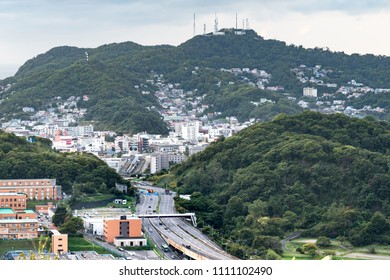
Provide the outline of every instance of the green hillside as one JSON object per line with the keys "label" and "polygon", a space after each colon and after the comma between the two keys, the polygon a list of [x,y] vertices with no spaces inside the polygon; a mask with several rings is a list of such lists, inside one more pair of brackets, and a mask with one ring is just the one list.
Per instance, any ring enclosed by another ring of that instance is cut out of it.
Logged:
{"label": "green hillside", "polygon": [[373,243],[389,244],[390,240],[390,226],[388,218],[390,214],[390,155],[390,125],[386,122],[376,122],[369,118],[361,120],[347,117],[341,114],[324,115],[307,111],[295,116],[278,115],[272,122],[256,124],[227,139],[222,139],[210,145],[204,152],[195,155],[172,172],[180,193],[192,194],[191,201],[176,199],[177,204],[187,211],[194,211],[199,219],[199,224],[207,228],[211,225],[219,234],[213,234],[222,242],[228,242],[232,253],[246,252],[250,255],[264,256],[269,247],[280,253],[280,245],[278,241],[290,232],[300,231],[309,236],[315,237],[323,235],[334,238],[339,237],[347,238],[353,245],[365,245]]}
{"label": "green hillside", "polygon": [[4,132],[0,129],[0,179],[20,179],[43,178],[53,178],[57,179],[57,184],[61,185],[65,193],[80,193],[93,194],[97,192],[109,193],[115,190],[115,183],[126,183],[115,171],[110,168],[102,161],[93,155],[89,154],[67,153],[60,153],[52,150],[50,141],[45,139],[37,138],[35,143],[29,143],[24,138],[18,137],[13,134]]}
{"label": "green hillside", "polygon": [[[88,94],[90,101],[80,102],[79,106],[88,110],[84,120],[93,122],[97,129],[108,129],[130,133],[142,131],[166,134],[168,131],[158,112],[160,106],[153,94],[159,88],[145,81],[153,79],[155,75],[163,75],[166,83],[179,83],[183,89],[194,92],[195,96],[206,96],[204,102],[211,106],[207,112],[221,112],[222,117],[234,115],[240,119],[255,118],[268,120],[279,113],[293,114],[302,111],[298,105],[287,98],[286,93],[291,97],[301,97],[303,86],[317,86],[320,94],[330,89],[324,86],[311,84],[302,84],[291,70],[303,64],[312,66],[319,65],[329,70],[327,76],[322,78],[325,83],[345,84],[354,79],[374,88],[390,88],[390,57],[367,55],[347,55],[341,52],[332,52],[321,48],[307,49],[300,46],[287,45],[283,42],[275,40],[266,40],[251,30],[247,30],[245,35],[233,35],[233,29],[224,29],[226,36],[197,36],[176,47],[167,45],[151,46],[144,46],[131,42],[109,44],[92,49],[72,47],[57,47],[26,62],[13,77],[0,81],[0,85],[13,84],[10,90],[1,94],[0,117],[9,118],[29,118],[22,110],[23,107],[33,107],[36,111],[52,107],[54,97],[67,98],[71,96],[81,97]],[[261,69],[272,75],[267,86],[280,86],[285,89],[277,93],[258,89],[243,82],[243,77],[221,72],[219,68],[244,68]],[[347,100],[348,105],[362,106],[367,105],[383,107],[386,111],[378,117],[386,119],[390,116],[387,112],[390,108],[387,94],[371,94],[364,98]],[[251,101],[258,102],[260,98],[270,98],[275,103],[259,108],[251,105]],[[339,96],[343,101],[347,97]]]}

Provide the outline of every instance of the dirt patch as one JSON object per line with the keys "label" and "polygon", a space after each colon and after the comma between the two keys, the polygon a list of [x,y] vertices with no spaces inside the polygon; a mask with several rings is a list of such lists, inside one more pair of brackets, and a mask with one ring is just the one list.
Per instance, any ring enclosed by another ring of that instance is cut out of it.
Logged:
{"label": "dirt patch", "polygon": [[316,243],[317,239],[296,239],[298,240],[293,240],[294,242],[305,243]]}

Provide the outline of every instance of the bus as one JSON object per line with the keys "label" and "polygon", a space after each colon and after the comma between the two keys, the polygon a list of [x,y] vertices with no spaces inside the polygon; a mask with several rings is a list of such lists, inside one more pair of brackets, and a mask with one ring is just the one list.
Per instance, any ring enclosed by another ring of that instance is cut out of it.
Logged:
{"label": "bus", "polygon": [[161,246],[164,252],[168,252],[169,248],[167,244],[162,244]]}

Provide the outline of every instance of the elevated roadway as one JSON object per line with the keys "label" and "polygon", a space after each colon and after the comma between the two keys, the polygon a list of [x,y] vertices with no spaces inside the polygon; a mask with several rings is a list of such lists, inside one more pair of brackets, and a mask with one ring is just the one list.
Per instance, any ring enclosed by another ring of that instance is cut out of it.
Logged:
{"label": "elevated roadway", "polygon": [[[216,244],[200,231],[186,222],[182,220],[181,216],[176,216],[177,214],[174,205],[173,195],[166,195],[164,189],[160,188],[154,187],[147,183],[142,182],[138,185],[144,189],[153,189],[156,194],[152,195],[145,192],[141,193],[141,203],[137,208],[139,217],[144,216],[144,225],[153,235],[152,239],[158,239],[157,244],[161,246],[162,242],[167,244],[191,258],[199,260],[211,259],[216,260],[222,260],[237,259],[224,251]],[[147,213],[151,210],[157,211],[157,206],[159,200],[159,213],[147,214],[140,213]],[[191,217],[195,217],[194,213],[188,213]],[[146,216],[151,214],[153,217]],[[161,216],[163,214],[167,215]]]}

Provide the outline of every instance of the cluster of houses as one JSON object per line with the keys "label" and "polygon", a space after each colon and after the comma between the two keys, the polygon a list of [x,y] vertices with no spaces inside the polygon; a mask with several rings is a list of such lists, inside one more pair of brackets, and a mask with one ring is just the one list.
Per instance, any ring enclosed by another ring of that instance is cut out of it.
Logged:
{"label": "cluster of houses", "polygon": [[[355,108],[349,104],[353,100],[364,96],[371,93],[375,94],[390,93],[390,89],[384,88],[373,88],[365,85],[353,79],[349,81],[344,85],[340,85],[330,82],[333,70],[324,68],[320,65],[316,65],[313,67],[309,67],[305,65],[301,65],[298,67],[290,70],[295,74],[297,79],[303,84],[308,85],[303,90],[302,98],[290,98],[297,101],[298,105],[304,108],[316,110],[325,113],[335,113],[337,112],[356,117],[363,117],[368,114],[373,113],[384,113],[386,109],[379,107],[374,107],[369,104],[366,104],[360,108]],[[328,89],[320,95],[318,93],[318,88]]]}
{"label": "cluster of houses", "polygon": [[[38,136],[52,140],[53,148],[59,151],[70,152],[76,151],[94,153],[105,161],[120,174],[129,175],[148,172],[156,173],[164,169],[168,169],[170,165],[182,162],[189,156],[203,150],[212,142],[222,136],[228,137],[253,124],[256,120],[252,119],[240,124],[235,117],[217,118],[222,113],[209,110],[212,106],[206,102],[206,94],[200,95],[196,89],[184,90],[180,83],[167,83],[162,74],[156,74],[152,79],[146,80],[145,84],[152,84],[158,87],[157,92],[142,91],[142,94],[154,94],[160,104],[160,108],[151,107],[144,110],[157,110],[170,128],[169,136],[153,135],[146,132],[142,132],[132,135],[124,135],[118,136],[112,131],[94,131],[93,125],[78,125],[79,120],[85,116],[87,109],[79,107],[80,103],[89,102],[89,96],[85,95],[80,97],[72,96],[66,99],[56,97],[49,101],[46,110],[40,110],[30,107],[22,108],[23,112],[30,114],[30,119],[26,120],[16,119],[0,122],[0,128],[8,132],[14,133],[19,136],[24,136],[32,142]],[[383,113],[385,109],[378,107],[373,108],[368,104],[362,108],[356,109],[348,105],[348,100],[360,97],[368,93],[389,93],[390,89],[371,88],[353,80],[342,86],[329,82],[333,70],[318,65],[311,67],[302,65],[291,70],[296,76],[299,81],[307,86],[303,88],[302,96],[298,98],[284,94],[303,108],[316,110],[326,113],[341,112],[348,115],[357,116],[372,112]],[[231,73],[237,77],[239,81],[258,88],[283,93],[283,86],[269,86],[272,75],[261,69],[239,68],[225,69],[221,67],[220,71]],[[276,103],[273,100],[263,98],[249,102],[255,106],[260,106],[266,103]],[[12,85],[1,85],[0,94],[12,90]],[[329,89],[329,92],[318,94],[318,87]],[[192,74],[197,75],[200,67],[194,67]],[[234,84],[236,80],[232,79],[228,84]]]}

